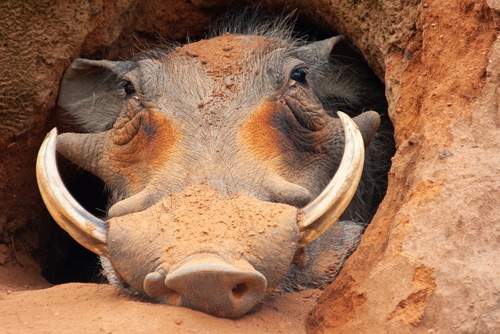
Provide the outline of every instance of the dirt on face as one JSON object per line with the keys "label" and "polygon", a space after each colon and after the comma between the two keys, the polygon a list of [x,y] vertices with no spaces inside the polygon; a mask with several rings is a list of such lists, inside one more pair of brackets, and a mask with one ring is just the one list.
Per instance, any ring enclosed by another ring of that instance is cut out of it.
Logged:
{"label": "dirt on face", "polygon": [[[241,261],[249,262],[257,270],[266,277],[267,288],[271,290],[276,289],[280,280],[286,272],[292,260],[298,238],[297,209],[289,205],[261,202],[250,196],[238,195],[223,196],[206,184],[188,186],[180,193],[172,193],[152,207],[144,211],[110,219],[107,247],[113,267],[121,277],[137,291],[143,292],[143,279],[148,273],[153,272],[159,267],[166,271],[173,271],[190,257],[201,253],[221,259],[226,263],[231,264]],[[143,250],[139,255],[137,251],[139,246]],[[209,287],[198,286],[204,289]]]}
{"label": "dirt on face", "polygon": [[[202,65],[207,68],[207,73],[213,77],[215,81],[228,77],[242,75],[241,71],[244,66],[244,61],[250,56],[245,54],[246,52],[250,53],[253,50],[260,50],[264,51],[267,47],[268,39],[261,37],[236,36],[227,34],[210,39],[210,41],[202,40],[192,44],[185,45],[184,47],[175,50],[181,54],[184,54],[188,56],[198,58]],[[243,50],[242,46],[246,47]]]}

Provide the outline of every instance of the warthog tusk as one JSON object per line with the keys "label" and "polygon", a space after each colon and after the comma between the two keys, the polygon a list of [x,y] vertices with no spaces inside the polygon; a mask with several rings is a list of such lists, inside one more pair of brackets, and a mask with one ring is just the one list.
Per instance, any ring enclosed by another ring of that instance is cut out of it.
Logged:
{"label": "warthog tusk", "polygon": [[299,228],[303,233],[298,242],[298,247],[303,247],[320,236],[334,224],[347,207],[354,195],[358,186],[362,173],[364,162],[364,146],[363,139],[358,127],[351,118],[342,112],[338,112],[339,117],[343,125],[345,136],[345,146],[343,156],[339,167],[333,179],[321,193],[318,197],[299,211],[298,218],[298,224]]}
{"label": "warthog tusk", "polygon": [[39,150],[36,165],[36,171],[37,181],[41,194],[43,200],[48,210],[56,222],[77,241],[92,252],[105,257],[109,255],[106,247],[107,235],[107,224],[87,211],[73,198],[64,185],[59,174],[56,162],[56,153],[57,131],[55,127],[45,138]]}

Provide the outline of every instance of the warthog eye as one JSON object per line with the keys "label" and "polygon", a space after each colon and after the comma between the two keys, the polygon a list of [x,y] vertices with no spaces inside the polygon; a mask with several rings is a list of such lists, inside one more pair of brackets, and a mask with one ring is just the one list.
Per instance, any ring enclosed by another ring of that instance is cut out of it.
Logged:
{"label": "warthog eye", "polygon": [[305,68],[302,67],[294,69],[291,73],[290,78],[296,82],[305,83],[306,79],[307,69]]}
{"label": "warthog eye", "polygon": [[126,81],[123,86],[125,93],[127,96],[135,93],[135,89],[133,85],[130,81]]}

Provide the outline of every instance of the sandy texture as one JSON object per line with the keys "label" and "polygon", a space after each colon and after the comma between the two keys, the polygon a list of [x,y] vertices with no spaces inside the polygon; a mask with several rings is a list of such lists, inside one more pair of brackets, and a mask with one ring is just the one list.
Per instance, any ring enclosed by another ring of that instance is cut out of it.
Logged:
{"label": "sandy texture", "polygon": [[[0,332],[5,333],[102,333],[209,333],[305,333],[305,316],[315,303],[320,293],[320,290],[309,290],[280,297],[268,301],[254,312],[237,320],[221,319],[187,309],[143,302],[132,299],[116,288],[109,285],[85,284],[77,283],[65,284],[39,290],[34,290],[44,287],[43,280],[37,277],[35,273],[19,269],[9,268],[9,278],[15,280],[7,282],[5,272],[0,269]],[[31,282],[26,281],[19,287],[16,280],[24,276],[31,277]],[[30,289],[21,292],[17,289]],[[4,290],[8,286],[9,290]]]}
{"label": "sandy texture", "polygon": [[395,125],[397,151],[390,174],[388,194],[354,255],[349,259],[340,275],[321,298],[320,304],[307,319],[310,333],[364,333],[494,333],[500,329],[500,309],[497,302],[500,283],[500,270],[497,263],[499,257],[500,207],[500,115],[498,107],[498,79],[500,72],[499,43],[496,39],[495,13],[482,2],[458,1],[452,4],[430,1],[418,6],[418,17],[414,36],[403,51],[392,52],[387,60],[386,80],[391,116]]}

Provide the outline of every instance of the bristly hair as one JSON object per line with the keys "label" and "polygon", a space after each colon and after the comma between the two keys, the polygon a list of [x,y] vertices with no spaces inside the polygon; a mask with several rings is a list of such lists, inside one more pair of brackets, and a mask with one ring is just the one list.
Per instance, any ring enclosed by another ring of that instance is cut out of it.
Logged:
{"label": "bristly hair", "polygon": [[294,29],[297,17],[295,10],[287,14],[273,15],[267,15],[259,13],[256,9],[248,8],[242,11],[229,11],[220,19],[214,22],[213,28],[209,31],[207,38],[219,36],[227,33],[236,34],[260,36],[282,40],[294,45],[300,38],[294,35]]}
{"label": "bristly hair", "polygon": [[[203,38],[209,39],[226,34],[236,34],[260,36],[281,40],[287,43],[292,47],[304,45],[306,41],[305,36],[301,36],[294,31],[297,18],[296,11],[293,11],[287,14],[271,15],[265,15],[252,8],[248,8],[243,10],[238,10],[228,11],[225,15],[214,22],[211,28]],[[177,47],[182,45],[180,43],[163,41],[162,45],[158,47],[143,51],[138,59],[152,58],[159,59],[169,54]],[[195,42],[196,40],[187,42]]]}

